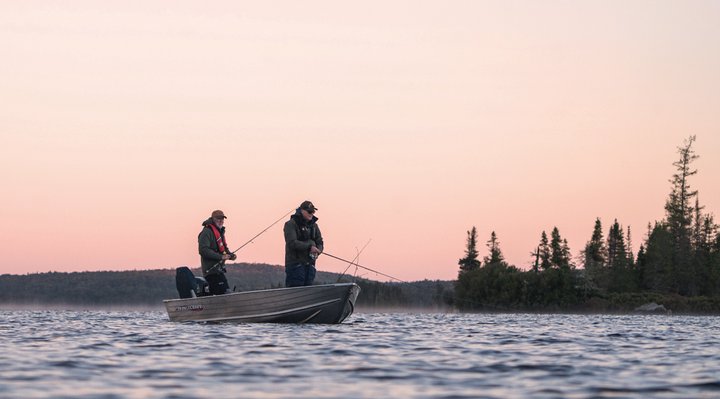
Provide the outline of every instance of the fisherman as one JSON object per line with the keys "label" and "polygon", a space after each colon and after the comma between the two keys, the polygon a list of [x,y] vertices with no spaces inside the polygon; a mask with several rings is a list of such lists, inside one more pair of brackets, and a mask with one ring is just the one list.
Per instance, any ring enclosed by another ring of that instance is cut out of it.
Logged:
{"label": "fisherman", "polygon": [[234,260],[238,257],[229,250],[225,237],[225,232],[224,221],[226,218],[222,210],[216,210],[212,212],[211,217],[202,223],[203,228],[198,237],[199,253],[201,257],[201,264],[203,275],[208,283],[211,295],[220,295],[229,292],[228,282],[225,273],[225,260]]}
{"label": "fisherman", "polygon": [[315,259],[323,252],[323,239],[317,223],[318,218],[314,216],[317,209],[311,201],[303,201],[284,226],[285,250],[285,257],[286,287],[305,286],[312,285],[316,274]]}

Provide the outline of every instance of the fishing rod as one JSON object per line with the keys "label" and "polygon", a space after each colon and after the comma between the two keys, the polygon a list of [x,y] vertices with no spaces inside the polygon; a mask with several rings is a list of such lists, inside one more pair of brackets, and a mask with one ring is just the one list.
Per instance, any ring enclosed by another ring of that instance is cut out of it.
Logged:
{"label": "fishing rod", "polygon": [[323,254],[330,257],[350,264],[375,273],[403,283],[408,283],[395,277],[389,275],[370,268],[366,267],[354,262],[351,262],[342,258],[333,255],[326,252],[322,252],[321,255]]}
{"label": "fishing rod", "polygon": [[[234,251],[230,252],[230,254],[234,254],[244,247],[253,242],[257,238],[276,224],[282,220],[296,209],[292,209],[274,222],[270,225],[257,234]],[[206,273],[210,273],[212,271],[224,262],[224,260],[221,260],[211,267]]]}
{"label": "fishing rod", "polygon": [[[370,243],[372,239],[369,239],[367,243],[358,251],[357,255],[353,258],[352,263],[348,264],[347,268],[344,270],[342,274],[338,277],[337,282],[339,283],[341,278],[354,263],[356,261],[357,261],[360,255],[369,244]],[[356,267],[356,271],[357,273],[357,269]]]}

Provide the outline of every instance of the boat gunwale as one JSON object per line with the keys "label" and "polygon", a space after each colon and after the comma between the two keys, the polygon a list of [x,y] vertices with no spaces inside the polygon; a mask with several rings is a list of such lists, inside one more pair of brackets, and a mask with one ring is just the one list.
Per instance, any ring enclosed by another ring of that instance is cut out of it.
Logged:
{"label": "boat gunwale", "polygon": [[276,292],[290,290],[315,289],[328,287],[357,286],[357,283],[336,283],[332,284],[326,284],[295,287],[286,287],[256,290],[236,292],[232,292],[220,295],[210,295],[188,298],[184,298],[164,299],[162,303],[169,303],[179,301],[184,301],[201,300],[205,301],[211,298],[231,298],[240,295],[246,295],[254,293],[261,293]]}

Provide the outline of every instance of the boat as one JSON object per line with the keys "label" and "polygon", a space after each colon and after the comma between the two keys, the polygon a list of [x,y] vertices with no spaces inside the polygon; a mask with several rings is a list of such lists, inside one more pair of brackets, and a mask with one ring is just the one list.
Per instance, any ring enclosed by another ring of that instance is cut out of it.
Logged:
{"label": "boat", "polygon": [[190,290],[182,285],[178,276],[178,290],[182,299],[169,299],[163,301],[171,321],[271,323],[305,323],[338,324],[342,322],[353,313],[360,287],[354,283],[342,283],[236,292],[219,295],[203,295],[203,279],[196,277],[197,286],[193,285]]}

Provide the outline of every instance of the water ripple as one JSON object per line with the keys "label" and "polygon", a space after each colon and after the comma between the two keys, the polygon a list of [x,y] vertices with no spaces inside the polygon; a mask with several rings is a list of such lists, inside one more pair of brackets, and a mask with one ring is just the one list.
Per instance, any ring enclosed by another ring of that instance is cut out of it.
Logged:
{"label": "water ripple", "polygon": [[217,396],[334,398],[339,397],[474,398],[536,397],[541,398],[606,398],[610,397],[711,398],[720,395],[720,341],[714,332],[720,328],[719,317],[498,314],[355,314],[344,324],[332,326],[303,325],[170,323],[163,312],[39,311],[0,311],[0,372],[0,396],[10,398],[78,397],[83,398],[188,398]]}

